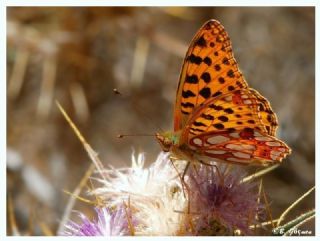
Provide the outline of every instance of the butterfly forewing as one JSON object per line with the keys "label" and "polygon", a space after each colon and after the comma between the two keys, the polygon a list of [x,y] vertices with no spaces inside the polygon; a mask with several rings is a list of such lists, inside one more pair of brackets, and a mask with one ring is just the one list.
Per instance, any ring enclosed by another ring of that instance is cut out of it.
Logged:
{"label": "butterfly forewing", "polygon": [[238,68],[232,52],[231,43],[227,33],[219,22],[215,20],[210,20],[201,28],[195,36],[187,52],[182,69],[177,94],[175,109],[174,130],[176,131],[182,129],[185,125],[190,115],[194,109],[209,99],[237,89],[246,88],[247,84]]}

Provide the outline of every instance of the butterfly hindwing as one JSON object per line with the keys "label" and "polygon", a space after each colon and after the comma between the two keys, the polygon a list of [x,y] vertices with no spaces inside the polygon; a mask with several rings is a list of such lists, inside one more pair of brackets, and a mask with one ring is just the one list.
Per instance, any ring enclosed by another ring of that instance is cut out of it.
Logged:
{"label": "butterfly hindwing", "polygon": [[219,161],[240,164],[256,164],[265,165],[280,162],[286,155],[290,153],[290,150],[286,144],[274,137],[268,135],[258,130],[248,128],[241,130],[235,130],[231,132],[224,131],[218,132],[205,133],[201,135],[195,136],[190,140],[190,145],[194,147],[194,148],[201,161],[201,156],[205,156],[210,157],[209,161]]}
{"label": "butterfly hindwing", "polygon": [[278,123],[277,118],[275,114],[271,108],[269,101],[261,95],[255,90],[254,89],[250,89],[250,91],[257,99],[259,103],[258,110],[259,108],[259,115],[263,124],[266,128],[268,134],[274,136],[275,136],[276,130],[278,126]]}
{"label": "butterfly hindwing", "polygon": [[[259,93],[250,89],[236,90],[209,100],[195,110],[192,117],[187,124],[187,128],[182,132],[182,142],[186,142],[190,147],[203,155],[209,156],[213,159],[220,159],[231,162],[247,163],[258,162],[266,163],[279,161],[290,152],[288,147],[282,142],[270,134],[271,129],[275,130],[277,126],[276,122],[270,122],[266,119],[276,120],[275,114],[273,113],[269,104]],[[266,117],[266,112],[269,118]]]}
{"label": "butterfly hindwing", "polygon": [[187,124],[187,128],[183,131],[183,137],[189,140],[191,135],[196,135],[207,132],[214,132],[240,130],[246,128],[254,128],[266,133],[267,133],[266,127],[261,118],[259,108],[260,102],[252,92],[248,89],[242,89],[233,91],[215,98],[212,98],[196,109]]}

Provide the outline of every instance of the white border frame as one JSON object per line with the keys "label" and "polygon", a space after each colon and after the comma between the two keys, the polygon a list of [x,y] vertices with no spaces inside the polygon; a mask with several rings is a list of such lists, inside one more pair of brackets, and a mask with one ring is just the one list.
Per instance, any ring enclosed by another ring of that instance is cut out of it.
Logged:
{"label": "white border frame", "polygon": [[[100,0],[57,0],[53,1],[47,0],[6,0],[1,2],[0,21],[1,31],[0,45],[2,56],[0,61],[2,78],[0,89],[0,109],[3,116],[0,120],[1,125],[0,134],[1,132],[0,147],[1,158],[0,165],[0,186],[3,194],[0,200],[0,240],[16,240],[27,239],[31,240],[38,239],[55,239],[58,237],[37,237],[33,236],[29,237],[16,237],[6,236],[6,178],[6,140],[7,136],[6,131],[6,59],[6,8],[10,6],[244,6],[252,6],[256,7],[263,6],[273,7],[286,6],[314,6],[316,14],[316,37],[316,49],[315,72],[316,110],[316,133],[315,137],[316,149],[315,157],[316,174],[316,186],[319,181],[320,175],[317,151],[319,148],[319,144],[318,140],[319,136],[318,124],[320,112],[317,108],[319,103],[319,86],[316,81],[319,80],[319,49],[317,45],[317,40],[319,40],[319,1],[311,0],[301,1],[303,0],[271,0],[265,1],[243,0],[236,0],[232,1],[228,0],[218,1],[203,0],[199,1],[193,0],[160,0],[162,1],[142,0],[133,2],[129,0],[110,0],[106,1]],[[144,240],[151,238],[155,240],[166,240],[179,239],[183,238],[185,240],[193,239],[193,237],[110,237],[110,239],[117,240],[123,240],[127,238],[132,238]],[[290,239],[314,239],[320,235],[319,228],[320,221],[317,216],[320,206],[316,205],[316,232],[316,237],[290,237]],[[58,236],[59,240],[70,240],[78,239],[78,237],[64,237]],[[106,237],[92,237],[96,240],[106,240]],[[212,237],[196,237],[205,240],[212,240]],[[316,203],[319,202],[319,192],[316,191]],[[221,241],[227,237],[213,237]],[[261,239],[269,239],[278,237],[258,237]],[[256,237],[244,237],[247,239],[256,239]],[[229,237],[232,239],[238,239],[242,237]],[[86,240],[91,238],[86,236]]]}

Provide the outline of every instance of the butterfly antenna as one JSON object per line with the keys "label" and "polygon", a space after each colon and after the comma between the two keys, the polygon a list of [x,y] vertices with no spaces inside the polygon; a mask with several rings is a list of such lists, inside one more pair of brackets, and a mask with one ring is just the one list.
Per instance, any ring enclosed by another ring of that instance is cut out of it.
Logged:
{"label": "butterfly antenna", "polygon": [[155,137],[157,135],[153,134],[118,134],[117,137],[121,139],[121,138],[135,136],[151,136]]}
{"label": "butterfly antenna", "polygon": [[[147,123],[151,123],[156,129],[162,131],[160,132],[164,132],[164,131],[160,126],[156,125],[154,120],[143,111],[142,108],[140,108],[139,104],[133,100],[132,102],[133,104],[133,109],[138,112],[141,116],[147,120]],[[118,96],[123,98],[128,96],[125,96],[116,88],[113,89],[114,94]]]}

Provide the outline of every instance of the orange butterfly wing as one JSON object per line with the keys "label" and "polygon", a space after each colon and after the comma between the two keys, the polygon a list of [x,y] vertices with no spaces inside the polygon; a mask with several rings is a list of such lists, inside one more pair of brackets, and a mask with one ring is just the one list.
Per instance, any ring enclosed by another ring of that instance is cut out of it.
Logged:
{"label": "orange butterfly wing", "polygon": [[196,107],[200,105],[208,99],[233,90],[247,87],[247,84],[242,75],[233,56],[230,40],[227,33],[219,22],[215,20],[210,20],[202,26],[193,39],[186,55],[180,77],[175,107],[174,126],[175,131],[182,129],[185,125],[190,115]]}
{"label": "orange butterfly wing", "polygon": [[[270,134],[270,124],[264,122],[264,118],[265,106],[260,110],[262,104],[265,99],[252,89],[242,89],[230,92],[211,99],[203,105],[198,107],[192,115],[182,133],[181,138],[182,143],[188,143],[189,147],[198,155],[211,157],[211,161],[225,161],[243,164],[256,163],[264,165],[281,161],[290,151],[287,145]],[[268,113],[273,120],[276,115]]]}
{"label": "orange butterfly wing", "polygon": [[252,163],[266,164],[281,161],[286,155],[290,153],[290,149],[286,144],[274,137],[278,124],[277,119],[268,101],[256,91],[249,88],[238,67],[232,52],[231,43],[227,33],[219,22],[215,20],[210,20],[202,26],[193,39],[185,58],[180,77],[175,108],[174,131],[181,131],[180,145],[186,145],[198,156],[207,156],[214,160],[247,164]]}

